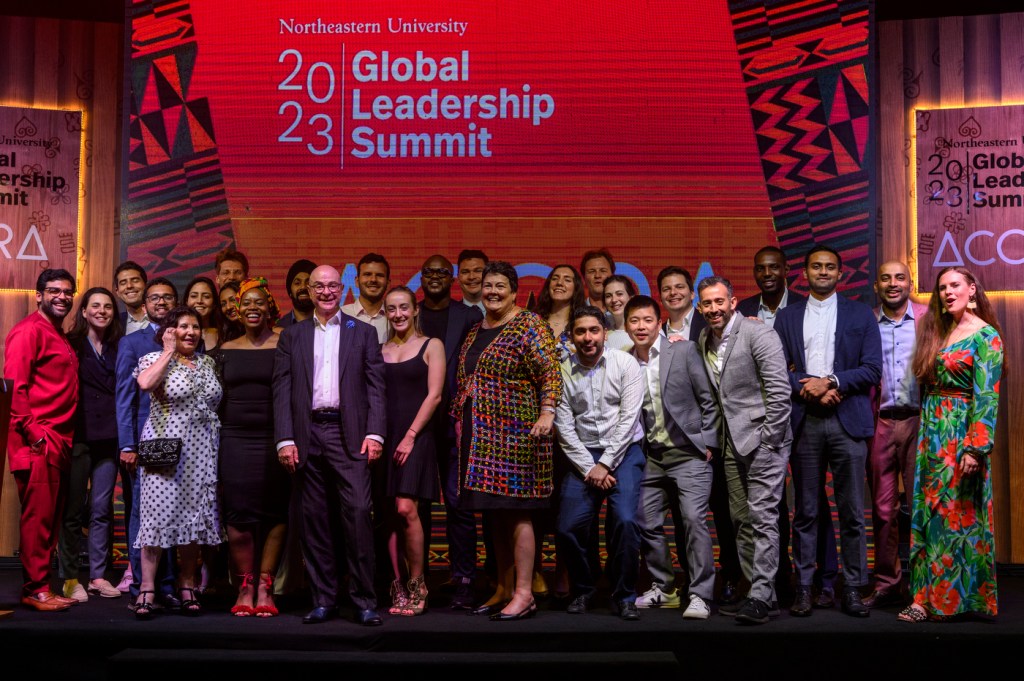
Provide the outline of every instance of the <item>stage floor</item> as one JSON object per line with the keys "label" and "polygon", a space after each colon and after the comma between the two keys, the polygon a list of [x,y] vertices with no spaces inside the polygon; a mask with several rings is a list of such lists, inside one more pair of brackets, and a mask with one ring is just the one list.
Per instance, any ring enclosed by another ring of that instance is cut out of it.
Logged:
{"label": "stage floor", "polygon": [[302,674],[373,671],[383,673],[464,672],[487,678],[566,679],[570,677],[628,679],[638,674],[713,674],[727,678],[787,676],[800,668],[826,678],[856,678],[868,674],[895,673],[966,671],[980,665],[1018,664],[1024,633],[1024,579],[1017,569],[999,577],[1000,617],[918,625],[897,622],[895,607],[872,612],[870,618],[856,619],[835,610],[816,610],[810,618],[794,618],[786,614],[766,625],[748,628],[715,613],[706,621],[683,621],[680,610],[642,610],[639,622],[624,622],[611,615],[601,600],[588,615],[568,615],[561,601],[541,599],[537,616],[526,621],[499,623],[443,607],[446,599],[434,585],[429,612],[419,618],[386,617],[383,627],[363,628],[349,621],[353,610],[342,608],[342,618],[321,625],[303,625],[301,619],[310,605],[302,596],[280,598],[281,616],[268,619],[236,618],[227,613],[231,597],[208,597],[203,615],[193,618],[170,612],[157,613],[152,621],[138,622],[127,608],[127,599],[94,598],[63,613],[37,613],[19,604],[20,569],[0,569],[0,609],[14,610],[14,614],[0,622],[0,646],[11,669],[45,668],[47,678],[106,679],[184,677],[188,678],[298,678]]}

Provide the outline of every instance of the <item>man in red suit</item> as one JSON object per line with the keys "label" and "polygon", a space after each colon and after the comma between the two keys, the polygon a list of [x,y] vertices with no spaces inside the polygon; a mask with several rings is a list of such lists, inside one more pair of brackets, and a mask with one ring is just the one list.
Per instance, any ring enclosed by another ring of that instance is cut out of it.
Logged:
{"label": "man in red suit", "polygon": [[20,550],[24,579],[21,603],[40,611],[64,611],[76,602],[50,591],[50,566],[62,514],[64,485],[70,460],[74,418],[78,397],[78,360],[62,329],[62,322],[71,310],[75,289],[74,277],[64,269],[46,269],[39,275],[36,286],[37,311],[14,326],[6,337],[4,373],[13,383],[11,417],[8,441],[8,456],[11,471],[15,479],[21,505],[20,530]]}

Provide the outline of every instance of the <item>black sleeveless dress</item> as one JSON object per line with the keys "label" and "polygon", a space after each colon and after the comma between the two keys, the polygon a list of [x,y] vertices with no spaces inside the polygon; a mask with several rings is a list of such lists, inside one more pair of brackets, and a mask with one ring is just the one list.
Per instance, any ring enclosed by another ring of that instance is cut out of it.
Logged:
{"label": "black sleeveless dress", "polygon": [[387,406],[387,447],[383,461],[385,473],[384,491],[387,497],[402,496],[434,501],[439,499],[440,487],[434,439],[434,433],[437,410],[417,435],[412,452],[401,467],[395,464],[394,452],[412,424],[428,393],[428,366],[423,359],[429,339],[423,343],[417,356],[402,362],[384,364],[388,397]]}
{"label": "black sleeveless dress", "polygon": [[291,481],[289,475],[277,459],[274,437],[273,400],[272,384],[275,350],[218,349],[212,354],[219,366],[224,393],[221,409],[221,438],[219,462],[219,473],[224,519],[229,525],[277,524],[287,522]]}

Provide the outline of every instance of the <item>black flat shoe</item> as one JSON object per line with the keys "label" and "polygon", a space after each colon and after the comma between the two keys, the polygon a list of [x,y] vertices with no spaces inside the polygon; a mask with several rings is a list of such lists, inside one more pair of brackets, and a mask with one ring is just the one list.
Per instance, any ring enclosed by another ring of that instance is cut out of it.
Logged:
{"label": "black flat shoe", "polygon": [[533,617],[537,611],[536,601],[531,601],[530,605],[518,613],[512,614],[501,613],[500,611],[490,615],[489,619],[492,621],[511,621],[527,619]]}
{"label": "black flat shoe", "polygon": [[493,604],[483,604],[467,611],[467,614],[474,616],[491,616],[499,612],[507,605],[507,601]]}

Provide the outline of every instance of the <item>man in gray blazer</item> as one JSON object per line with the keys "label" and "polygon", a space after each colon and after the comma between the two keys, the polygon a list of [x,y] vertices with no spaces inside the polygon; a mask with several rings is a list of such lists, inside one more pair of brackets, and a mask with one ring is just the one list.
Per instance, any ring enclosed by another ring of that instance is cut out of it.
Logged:
{"label": "man in gray blazer", "polygon": [[337,269],[322,265],[311,272],[309,287],[315,304],[314,316],[286,328],[281,334],[276,350],[273,387],[275,431],[279,461],[296,476],[302,511],[303,552],[315,607],[302,621],[312,624],[330,620],[338,615],[339,575],[336,563],[338,541],[344,538],[349,579],[348,592],[357,610],[356,622],[368,626],[381,625],[373,586],[374,549],[371,519],[370,465],[380,457],[386,425],[384,365],[375,329],[338,310],[342,287]]}
{"label": "man in gray blazer", "polygon": [[712,540],[706,523],[712,480],[711,458],[718,450],[719,410],[695,344],[687,339],[672,343],[659,334],[660,307],[652,298],[640,295],[630,300],[624,311],[625,327],[634,343],[633,353],[641,365],[644,376],[643,415],[647,460],[640,492],[640,510],[641,550],[653,579],[653,587],[637,599],[637,607],[680,607],[680,598],[674,586],[675,575],[665,537],[664,522],[671,496],[676,496],[681,513],[686,546],[677,546],[678,555],[685,554],[689,585],[688,601],[682,616],[687,619],[705,619],[709,616],[715,578]]}
{"label": "man in gray blazer", "polygon": [[738,605],[719,608],[721,614],[734,615],[739,623],[762,624],[779,615],[774,582],[779,562],[778,522],[779,503],[784,487],[792,437],[790,422],[790,390],[784,352],[778,335],[764,324],[736,314],[737,304],[732,285],[727,279],[714,276],[703,279],[698,287],[700,310],[708,324],[697,342],[722,413],[720,437],[732,519],[735,527],[741,567],[751,586],[747,599]]}

